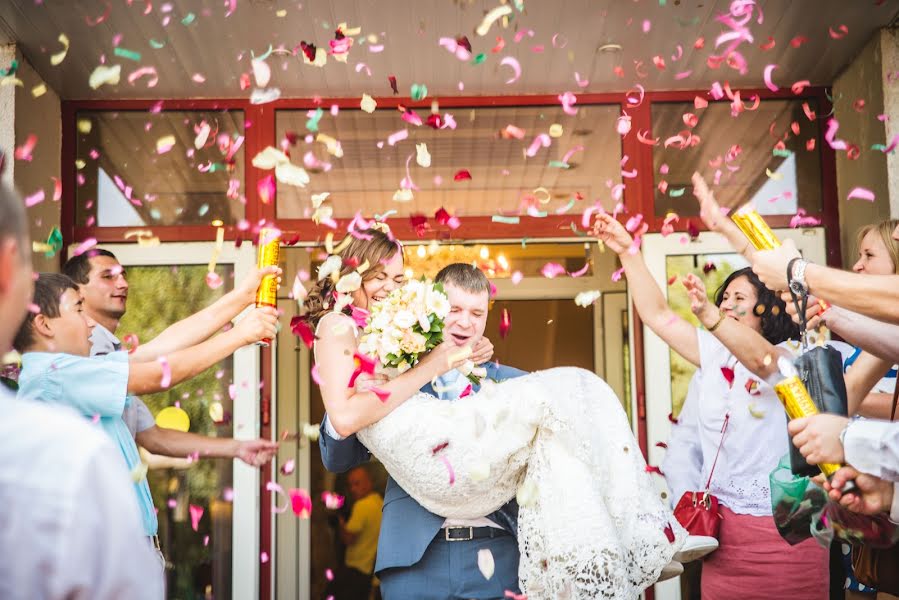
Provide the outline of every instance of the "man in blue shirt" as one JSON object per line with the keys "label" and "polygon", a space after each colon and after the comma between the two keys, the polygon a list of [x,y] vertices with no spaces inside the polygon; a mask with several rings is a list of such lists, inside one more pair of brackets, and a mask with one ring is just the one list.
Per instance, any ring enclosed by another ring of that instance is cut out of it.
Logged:
{"label": "man in blue shirt", "polygon": [[[385,600],[448,600],[458,598],[503,598],[507,590],[517,593],[519,553],[516,539],[518,506],[513,500],[496,512],[473,520],[448,519],[428,512],[390,477],[386,488],[375,569]],[[471,265],[457,263],[446,266],[435,279],[443,285],[452,307],[444,325],[444,338],[473,348],[483,337],[489,306],[490,283],[482,272]],[[322,423],[320,446],[324,465],[330,471],[343,472],[371,459],[368,451],[354,435],[342,439],[325,416]],[[467,377],[453,369],[422,390],[450,402],[467,393],[470,383]],[[487,378],[499,381],[527,374],[521,370],[489,362],[483,364]],[[489,580],[480,570],[478,564],[480,551],[490,551],[495,567]]]}
{"label": "man in blue shirt", "polygon": [[[82,298],[77,285],[64,275],[42,273],[35,282],[34,297],[37,312],[30,312],[15,337],[14,346],[22,355],[23,368],[19,378],[18,396],[23,399],[66,405],[98,424],[119,448],[127,469],[131,472],[141,509],[145,533],[158,548],[157,520],[149,489],[134,440],[122,419],[122,414],[130,399],[129,394],[142,394],[162,391],[196,375],[228,356],[239,348],[276,334],[277,312],[271,308],[255,309],[230,330],[190,346],[171,342],[164,345],[144,344],[131,354],[124,351],[113,352],[103,357],[90,358],[92,320],[84,314]],[[235,302],[230,317],[235,317],[244,307]]]}

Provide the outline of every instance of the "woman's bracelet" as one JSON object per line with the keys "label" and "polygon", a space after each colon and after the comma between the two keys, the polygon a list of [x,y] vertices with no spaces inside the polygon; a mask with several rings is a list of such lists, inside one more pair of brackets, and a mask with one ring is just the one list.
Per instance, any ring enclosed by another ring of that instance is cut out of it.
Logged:
{"label": "woman's bracelet", "polygon": [[710,327],[708,329],[709,332],[714,332],[721,324],[724,320],[725,318],[725,314],[721,313],[718,320]]}

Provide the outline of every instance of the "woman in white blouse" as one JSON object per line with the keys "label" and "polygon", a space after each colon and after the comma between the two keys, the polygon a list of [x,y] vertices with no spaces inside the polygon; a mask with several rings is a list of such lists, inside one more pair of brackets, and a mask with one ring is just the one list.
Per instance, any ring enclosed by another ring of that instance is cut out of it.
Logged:
{"label": "woman in white blouse", "polygon": [[[599,215],[594,231],[620,258],[637,311],[644,323],[685,359],[701,368],[694,408],[702,462],[700,481],[706,482],[714,462],[726,419],[727,428],[710,484],[710,492],[718,498],[723,516],[719,538],[719,549],[704,560],[702,576],[702,599],[709,600],[788,598],[818,600],[828,596],[828,552],[811,539],[792,547],[779,536],[773,521],[768,476],[789,448],[784,411],[772,388],[755,373],[773,372],[779,354],[790,354],[787,341],[798,336],[798,329],[784,310],[784,303],[761,283],[749,268],[733,272],[716,294],[716,306],[697,315],[707,328],[701,330],[676,315],[648,270],[636,244],[622,225],[609,215]],[[694,275],[684,281],[695,305],[701,296],[708,304],[703,285]]]}

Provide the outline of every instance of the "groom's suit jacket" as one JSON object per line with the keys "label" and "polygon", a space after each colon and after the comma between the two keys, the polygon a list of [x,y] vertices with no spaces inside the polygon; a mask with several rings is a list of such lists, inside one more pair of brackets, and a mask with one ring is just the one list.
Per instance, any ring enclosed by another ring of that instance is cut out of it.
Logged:
{"label": "groom's suit jacket", "polygon": [[[384,500],[375,572],[394,567],[408,567],[418,562],[444,522],[445,518],[429,512],[403,490],[392,478],[388,478]],[[332,438],[325,429],[323,419],[319,441],[323,464],[329,471],[341,473],[370,460],[371,455],[354,434],[340,441]],[[513,535],[517,535],[517,504],[514,499],[499,510],[487,517]],[[528,373],[515,368],[489,362],[482,365],[487,371],[487,378],[497,381],[518,377]],[[437,396],[429,383],[421,391]]]}

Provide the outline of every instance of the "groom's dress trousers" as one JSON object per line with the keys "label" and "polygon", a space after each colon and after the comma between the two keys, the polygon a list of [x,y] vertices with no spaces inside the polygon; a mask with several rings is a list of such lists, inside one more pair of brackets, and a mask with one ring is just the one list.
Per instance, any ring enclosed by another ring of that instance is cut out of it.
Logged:
{"label": "groom's dress trousers", "polygon": [[[519,556],[516,538],[518,505],[513,500],[496,512],[472,522],[451,521],[429,512],[405,492],[393,479],[389,477],[385,494],[375,571],[381,581],[381,588],[385,600],[440,600],[478,598],[502,598],[506,590],[518,591],[517,577]],[[354,435],[340,440],[325,416],[321,426],[320,447],[324,466],[331,472],[344,472],[370,459],[369,452]],[[448,401],[457,398],[467,385],[467,378],[454,371],[440,378],[436,392],[429,384],[421,390]],[[498,381],[526,375],[525,371],[486,362],[487,378]],[[483,549],[490,549],[495,565],[494,575],[488,581],[478,569],[478,552]]]}

